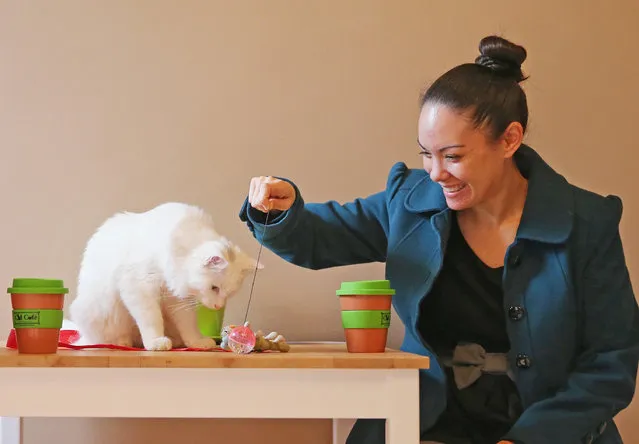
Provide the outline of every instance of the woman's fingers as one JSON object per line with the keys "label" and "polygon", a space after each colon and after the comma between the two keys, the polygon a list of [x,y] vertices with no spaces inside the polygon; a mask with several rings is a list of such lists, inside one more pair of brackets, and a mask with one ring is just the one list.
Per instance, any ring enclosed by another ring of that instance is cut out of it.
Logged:
{"label": "woman's fingers", "polygon": [[267,212],[273,209],[283,211],[289,210],[295,200],[295,190],[289,182],[268,176],[259,176],[251,179],[250,183],[248,196],[250,205],[255,208],[263,212]]}

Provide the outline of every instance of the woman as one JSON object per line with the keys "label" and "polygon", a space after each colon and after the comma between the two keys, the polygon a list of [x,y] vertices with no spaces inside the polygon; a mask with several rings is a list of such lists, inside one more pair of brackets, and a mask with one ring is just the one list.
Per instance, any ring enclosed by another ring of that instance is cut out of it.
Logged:
{"label": "woman", "polygon": [[[483,39],[475,63],[462,64],[443,74],[424,94],[418,125],[418,140],[425,170],[410,170],[401,162],[391,168],[385,191],[341,205],[335,202],[305,203],[297,187],[288,180],[266,177],[254,178],[240,216],[265,246],[284,259],[299,266],[316,269],[377,261],[386,262],[386,275],[396,290],[394,306],[406,329],[402,350],[432,357],[432,368],[420,374],[420,423],[422,440],[446,443],[622,443],[612,418],[630,403],[634,393],[639,355],[639,312],[627,270],[618,228],[623,208],[619,197],[603,197],[568,183],[531,148],[522,143],[528,119],[527,98],[518,83],[525,79],[520,67],[527,55],[524,48],[494,35]],[[358,420],[347,443],[384,443],[384,424],[381,420]],[[486,353],[486,368],[468,366]]]}

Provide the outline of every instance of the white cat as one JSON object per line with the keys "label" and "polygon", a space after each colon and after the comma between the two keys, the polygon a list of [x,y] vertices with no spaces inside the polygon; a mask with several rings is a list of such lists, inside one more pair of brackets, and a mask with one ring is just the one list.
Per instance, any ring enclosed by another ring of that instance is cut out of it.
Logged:
{"label": "white cat", "polygon": [[180,203],[164,203],[144,213],[123,212],[110,217],[98,228],[86,245],[78,277],[77,294],[69,309],[71,320],[77,325],[81,338],[76,344],[105,343],[141,347],[150,350],[169,350],[175,347],[192,347],[208,349],[215,347],[214,339],[202,336],[197,326],[195,308],[198,302],[209,308],[219,309],[240,289],[247,274],[263,267],[227,239],[215,231],[211,217],[198,207]]}

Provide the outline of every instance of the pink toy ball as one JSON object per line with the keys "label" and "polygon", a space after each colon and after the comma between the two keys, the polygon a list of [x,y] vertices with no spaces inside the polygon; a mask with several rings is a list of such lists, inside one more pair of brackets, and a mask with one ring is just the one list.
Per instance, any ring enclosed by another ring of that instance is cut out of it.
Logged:
{"label": "pink toy ball", "polygon": [[247,326],[238,326],[232,329],[228,336],[228,346],[234,353],[241,354],[248,354],[254,349],[256,342],[256,337],[252,330]]}

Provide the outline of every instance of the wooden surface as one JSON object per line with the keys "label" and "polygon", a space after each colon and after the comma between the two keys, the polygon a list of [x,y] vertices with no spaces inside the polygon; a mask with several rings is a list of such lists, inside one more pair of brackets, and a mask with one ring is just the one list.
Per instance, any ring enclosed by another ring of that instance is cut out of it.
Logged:
{"label": "wooden surface", "polygon": [[128,368],[142,367],[173,368],[314,368],[365,369],[429,369],[429,358],[421,356],[388,349],[385,353],[347,353],[345,344],[335,343],[316,343],[314,344],[291,344],[291,350],[286,353],[276,352],[254,353],[247,355],[240,355],[229,352],[215,351],[208,352],[176,351],[165,352],[97,350],[59,350],[58,354],[44,355],[34,355],[20,354],[14,350],[0,348],[0,367],[59,367]]}

